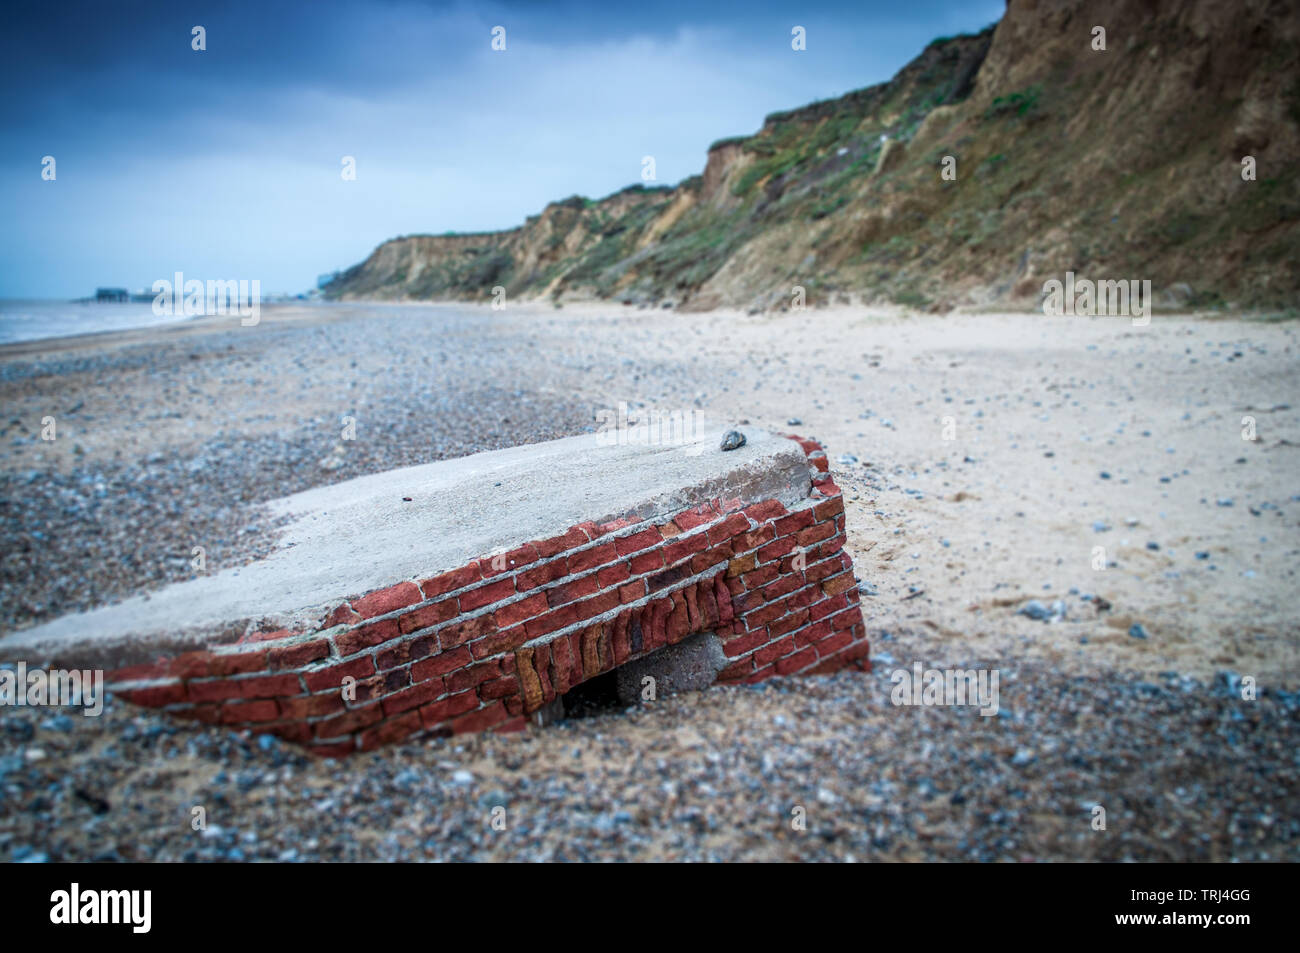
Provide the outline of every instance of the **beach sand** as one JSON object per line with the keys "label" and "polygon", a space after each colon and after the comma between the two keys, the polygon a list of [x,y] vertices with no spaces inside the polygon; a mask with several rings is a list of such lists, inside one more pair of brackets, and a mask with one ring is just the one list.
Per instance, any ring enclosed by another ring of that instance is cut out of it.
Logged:
{"label": "beach sand", "polygon": [[[821,440],[847,500],[847,527],[877,671],[680,697],[651,708],[508,737],[443,740],[362,756],[370,767],[350,773],[281,748],[114,705],[107,717],[51,726],[49,713],[8,711],[1,751],[19,793],[0,802],[0,850],[66,859],[96,855],[66,825],[125,825],[106,852],[143,858],[336,857],[589,857],[917,859],[1297,859],[1300,828],[1296,757],[1300,630],[1294,609],[1300,530],[1300,385],[1295,324],[1158,313],[1145,328],[1118,318],[1049,318],[1035,314],[923,315],[856,307],[772,315],[694,314],[582,303],[568,306],[360,305],[266,307],[256,328],[223,319],[0,348],[0,496],[3,502],[3,630],[188,578],[191,546],[205,547],[209,568],[243,563],[266,551],[276,527],[258,504],[294,491],[389,468],[584,431],[603,409],[690,411]],[[916,663],[1002,671],[1004,715],[890,706],[890,672]],[[533,821],[506,839],[484,840],[478,816],[498,790]],[[222,836],[197,837],[182,819],[195,796],[225,802]],[[819,805],[821,836],[789,832],[790,803]],[[1117,806],[1110,837],[1089,827],[1088,804]],[[1064,611],[1046,622],[1019,613],[1031,599]],[[43,783],[67,787],[67,797],[33,807]],[[110,808],[97,814],[74,789],[90,785]],[[325,824],[289,793],[299,788],[330,817]],[[1236,685],[1251,676],[1262,697],[1243,702]],[[356,418],[357,440],[340,442],[341,418]],[[39,439],[44,416],[57,418],[57,440]],[[1245,417],[1253,418],[1257,440],[1242,440]],[[132,824],[136,803],[154,820]]]}

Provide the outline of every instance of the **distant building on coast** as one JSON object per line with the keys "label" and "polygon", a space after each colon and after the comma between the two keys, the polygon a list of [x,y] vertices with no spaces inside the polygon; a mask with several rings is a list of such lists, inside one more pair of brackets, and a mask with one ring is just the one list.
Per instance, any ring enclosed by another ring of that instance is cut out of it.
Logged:
{"label": "distant building on coast", "polygon": [[96,292],[95,301],[98,303],[110,302],[115,303],[125,303],[130,301],[130,295],[126,289],[118,288],[98,288]]}

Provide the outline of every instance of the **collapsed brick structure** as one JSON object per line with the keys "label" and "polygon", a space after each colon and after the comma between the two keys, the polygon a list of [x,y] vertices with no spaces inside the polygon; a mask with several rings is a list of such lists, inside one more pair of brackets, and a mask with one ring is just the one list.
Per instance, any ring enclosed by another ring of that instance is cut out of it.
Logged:
{"label": "collapsed brick structure", "polygon": [[845,551],[844,499],[827,472],[825,452],[813,441],[794,438],[807,456],[809,477],[781,499],[719,495],[670,512],[574,524],[568,530],[422,577],[404,579],[334,604],[314,623],[245,633],[238,640],[119,666],[107,675],[108,686],[122,698],[182,717],[275,734],[323,755],[337,756],[420,735],[524,728],[529,717],[582,683],[705,632],[721,646],[716,684],[752,683],[775,675],[826,673],[851,664],[866,668],[868,647],[850,558]]}

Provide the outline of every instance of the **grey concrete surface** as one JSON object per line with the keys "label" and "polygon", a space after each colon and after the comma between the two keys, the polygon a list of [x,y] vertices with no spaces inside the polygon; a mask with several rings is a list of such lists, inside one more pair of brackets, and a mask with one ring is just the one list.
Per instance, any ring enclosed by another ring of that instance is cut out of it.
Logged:
{"label": "grey concrete surface", "polygon": [[166,587],[157,592],[0,636],[0,661],[115,667],[150,659],[159,653],[238,639],[251,626],[276,628],[312,625],[342,599],[408,579],[426,577],[532,540],[560,534],[575,524],[634,515],[642,519],[668,515],[709,498],[778,499],[789,505],[808,496],[809,470],[803,452],[793,441],[747,426],[745,446],[725,453],[718,446],[726,427],[707,424],[691,442],[673,445],[610,445],[609,434],[590,434],[384,472],[292,495],[270,503],[273,513],[291,518],[272,553],[263,560]]}

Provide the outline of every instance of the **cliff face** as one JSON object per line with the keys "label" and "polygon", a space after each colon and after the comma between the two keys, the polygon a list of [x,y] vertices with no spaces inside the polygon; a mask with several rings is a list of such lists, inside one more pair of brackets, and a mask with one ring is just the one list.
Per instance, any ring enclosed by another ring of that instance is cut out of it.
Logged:
{"label": "cliff face", "polygon": [[[786,308],[797,285],[811,304],[853,300],[889,300],[924,308],[1030,303],[1039,299],[1043,280],[1070,270],[1087,277],[1148,279],[1167,302],[1197,306],[1294,306],[1300,291],[1300,13],[1286,0],[1143,2],[1136,0],[1012,0],[1002,21],[980,34],[935,41],[889,82],[769,117],[756,134],[715,143],[703,172],[670,189],[633,187],[598,201],[574,198],[552,204],[516,230],[478,235],[418,236],[389,240],[326,289],[331,298],[486,299],[498,284],[512,297],[600,298],[701,309],[719,307]],[[1256,180],[1241,178],[1244,156],[1255,157]],[[1105,27],[1106,50],[1093,50],[1093,26]],[[955,179],[941,176],[946,156],[955,161]]]}

